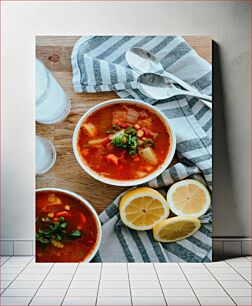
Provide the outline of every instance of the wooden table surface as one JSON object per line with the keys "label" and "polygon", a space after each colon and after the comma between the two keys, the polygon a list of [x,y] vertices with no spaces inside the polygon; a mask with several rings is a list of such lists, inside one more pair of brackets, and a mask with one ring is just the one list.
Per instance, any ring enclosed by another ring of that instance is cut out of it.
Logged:
{"label": "wooden table surface", "polygon": [[[72,82],[71,55],[72,49],[79,36],[37,36],[36,41],[36,55],[46,66],[52,73],[64,89],[71,102],[71,112],[65,120],[55,125],[48,125],[36,124],[36,134],[48,138],[54,143],[57,153],[57,159],[53,168],[44,175],[36,177],[36,188],[49,187],[53,187],[64,188],[76,192],[88,200],[95,208],[98,213],[104,210],[119,193],[126,189],[121,187],[110,186],[97,181],[84,172],[76,160],[72,148],[72,135],[76,124],[82,115],[91,107],[101,102],[119,97],[115,93],[111,92],[101,93],[75,93],[73,89]],[[201,56],[211,63],[212,55],[212,46],[210,37],[202,36],[186,36],[185,38],[188,42],[198,53]]]}

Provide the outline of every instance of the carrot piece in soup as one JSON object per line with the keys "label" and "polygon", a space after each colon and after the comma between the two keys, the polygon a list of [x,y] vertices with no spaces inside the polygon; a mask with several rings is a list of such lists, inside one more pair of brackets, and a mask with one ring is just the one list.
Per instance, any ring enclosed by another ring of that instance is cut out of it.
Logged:
{"label": "carrot piece in soup", "polygon": [[94,243],[94,241],[93,240],[89,240],[85,243],[88,245],[93,245]]}
{"label": "carrot piece in soup", "polygon": [[89,151],[90,150],[86,148],[86,149],[81,150],[81,154],[86,157],[87,155],[88,157]]}
{"label": "carrot piece in soup", "polygon": [[68,211],[64,211],[56,213],[56,217],[71,217],[71,213],[67,212]]}
{"label": "carrot piece in soup", "polygon": [[145,127],[143,127],[142,130],[144,131],[144,135],[147,137],[152,137],[157,133],[153,133],[152,131]]}
{"label": "carrot piece in soup", "polygon": [[127,123],[123,123],[125,122],[118,121],[117,124],[119,126],[122,128],[128,128],[129,126],[129,124]]}
{"label": "carrot piece in soup", "polygon": [[138,162],[140,159],[141,158],[137,155],[133,155],[132,158],[135,162]]}
{"label": "carrot piece in soup", "polygon": [[116,155],[112,154],[108,154],[106,157],[107,161],[117,166],[118,164],[118,157]]}
{"label": "carrot piece in soup", "polygon": [[81,213],[79,213],[80,221],[81,219],[82,224],[85,224],[86,222],[86,217]]}

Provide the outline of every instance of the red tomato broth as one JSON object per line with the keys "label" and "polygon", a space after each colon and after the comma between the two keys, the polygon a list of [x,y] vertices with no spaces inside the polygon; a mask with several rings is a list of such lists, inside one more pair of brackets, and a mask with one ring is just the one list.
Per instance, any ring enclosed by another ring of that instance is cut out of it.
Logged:
{"label": "red tomato broth", "polygon": [[[77,146],[79,154],[85,164],[99,175],[112,179],[125,180],[139,179],[138,174],[139,172],[146,173],[141,178],[146,176],[155,171],[164,163],[171,147],[171,136],[168,128],[163,121],[157,114],[145,107],[125,102],[125,103],[114,104],[103,107],[97,110],[84,120],[78,134]],[[120,120],[120,113],[117,117],[113,114],[125,111],[125,107],[135,111],[140,114],[138,118],[135,122],[127,122],[127,120],[118,121],[122,128],[133,127],[137,124],[147,133],[158,134],[154,142],[155,144],[153,150],[155,153],[158,161],[156,165],[150,165],[150,163],[143,160],[138,153],[132,156],[126,151],[111,145],[111,141],[105,131],[111,130],[113,119]],[[83,126],[83,123],[92,123],[96,128],[96,134],[92,138]],[[118,157],[118,164],[108,162],[107,155],[112,154]],[[88,145],[88,141],[96,139],[104,139],[102,143],[97,145]],[[148,128],[144,126],[148,124]]]}
{"label": "red tomato broth", "polygon": [[[98,227],[97,222],[93,214],[79,199],[59,191],[38,191],[36,194],[36,233],[38,233],[39,229],[45,229],[47,225],[41,220],[48,217],[52,213],[54,214],[54,218],[49,218],[57,222],[57,219],[62,215],[67,223],[66,232],[69,233],[77,229],[81,231],[82,236],[76,239],[63,239],[62,242],[64,246],[63,248],[58,248],[51,244],[44,246],[38,241],[36,241],[36,262],[81,262],[85,260],[96,246],[98,235]],[[50,195],[55,195],[63,204],[54,204],[48,201]],[[65,207],[70,208],[69,210],[65,210]]]}

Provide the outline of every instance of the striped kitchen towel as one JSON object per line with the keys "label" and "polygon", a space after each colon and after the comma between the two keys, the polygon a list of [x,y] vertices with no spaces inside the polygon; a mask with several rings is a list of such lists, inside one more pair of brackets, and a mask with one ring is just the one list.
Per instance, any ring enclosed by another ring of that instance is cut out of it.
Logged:
{"label": "striped kitchen towel", "polygon": [[[139,99],[156,106],[172,121],[177,137],[177,154],[179,162],[166,170],[159,176],[145,185],[158,189],[161,193],[166,194],[168,186],[175,182],[188,177],[198,179],[212,189],[212,113],[199,99],[185,96],[179,96],[164,100],[157,101],[149,98],[140,93],[137,87],[136,81],[138,74],[127,65],[125,58],[125,52],[132,47],[142,47],[157,56],[166,70],[192,85],[205,94],[211,95],[212,90],[211,65],[199,56],[181,36],[91,36],[80,38],[75,45],[72,53],[73,85],[76,92],[90,92],[115,91],[122,98],[128,98]],[[122,194],[100,214],[103,233],[102,243],[94,261],[109,262],[200,262],[211,261],[212,241],[212,215],[211,208],[201,219],[202,226],[199,231],[192,236],[179,242],[166,244],[157,242],[153,239],[152,231],[138,232],[130,229],[123,225],[119,218],[118,204]]]}

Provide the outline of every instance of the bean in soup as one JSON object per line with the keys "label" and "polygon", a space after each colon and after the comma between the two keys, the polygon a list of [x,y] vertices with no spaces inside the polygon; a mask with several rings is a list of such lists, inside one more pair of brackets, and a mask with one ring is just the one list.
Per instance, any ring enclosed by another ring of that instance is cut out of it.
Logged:
{"label": "bean in soup", "polygon": [[83,122],[79,131],[77,143],[78,151],[84,163],[99,175],[112,179],[123,180],[139,179],[144,177],[158,169],[163,163],[167,156],[171,146],[171,136],[166,126],[163,121],[157,114],[145,107],[125,102],[109,105],[99,109],[93,113]]}
{"label": "bean in soup", "polygon": [[38,191],[36,194],[36,262],[80,262],[89,256],[90,252],[95,248],[98,235],[98,227],[95,218],[92,213],[80,200],[62,192],[50,191]]}

